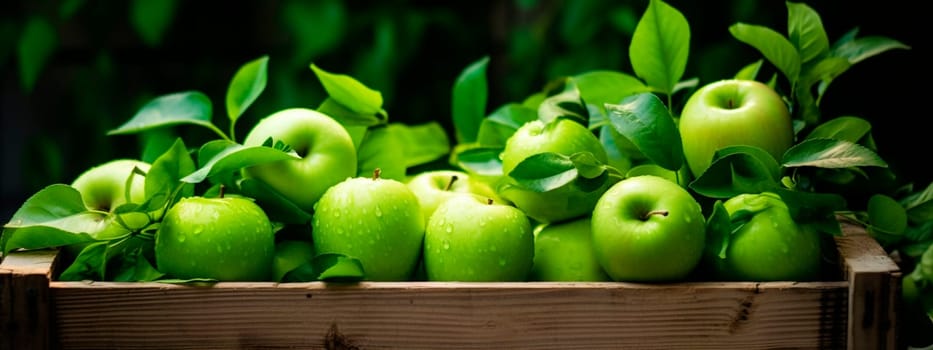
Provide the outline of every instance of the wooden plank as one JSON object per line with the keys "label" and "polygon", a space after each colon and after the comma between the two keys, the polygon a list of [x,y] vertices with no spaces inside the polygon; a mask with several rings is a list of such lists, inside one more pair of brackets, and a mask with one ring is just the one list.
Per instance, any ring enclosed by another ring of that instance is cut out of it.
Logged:
{"label": "wooden plank", "polygon": [[337,348],[341,345],[363,348],[405,349],[487,349],[491,348],[578,349],[613,348],[663,349],[690,347],[696,349],[839,348],[843,346],[848,285],[843,281],[804,283],[687,283],[664,285],[617,283],[463,283],[386,282],[339,285],[320,283],[220,283],[212,287],[192,287],[154,283],[95,283],[51,282],[57,309],[57,332],[63,349],[170,348],[213,349],[267,347],[298,348]]}
{"label": "wooden plank", "polygon": [[51,330],[52,323],[51,316],[49,284],[51,276],[50,272],[56,255],[56,250],[36,250],[38,251],[19,252],[5,256],[0,264],[0,319],[3,329],[3,336],[0,342],[0,349],[16,350],[21,349],[45,349],[50,348]]}
{"label": "wooden plank", "polygon": [[901,273],[898,266],[875,240],[868,235],[864,229],[850,222],[842,221],[844,235],[835,239],[840,255],[844,275],[849,284],[847,348],[855,350],[864,349],[898,349],[898,338],[896,322],[900,303]]}

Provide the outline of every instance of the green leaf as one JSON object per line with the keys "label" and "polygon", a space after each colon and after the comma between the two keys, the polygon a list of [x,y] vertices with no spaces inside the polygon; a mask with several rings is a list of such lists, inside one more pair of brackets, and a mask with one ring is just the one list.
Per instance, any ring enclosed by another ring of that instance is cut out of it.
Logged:
{"label": "green leaf", "polygon": [[794,45],[779,33],[767,27],[742,23],[736,23],[729,27],[730,33],[738,40],[755,48],[770,62],[781,71],[792,85],[796,84],[800,74],[802,63],[801,58]]}
{"label": "green leaf", "polygon": [[33,16],[27,20],[18,43],[18,56],[19,70],[22,86],[27,92],[32,90],[41,72],[52,56],[58,43],[58,39],[55,29],[47,19],[37,16]]}
{"label": "green leaf", "polygon": [[148,130],[139,134],[143,148],[140,160],[150,164],[165,152],[170,149],[178,137],[177,133],[172,128],[159,128]]}
{"label": "green leaf", "polygon": [[264,91],[267,81],[267,70],[269,55],[264,55],[245,64],[238,69],[231,81],[226,92],[225,103],[227,113],[232,125],[242,114],[259,96]]}
{"label": "green leaf", "polygon": [[172,24],[177,4],[177,0],[133,0],[131,5],[130,22],[145,44],[151,47],[157,47],[161,42],[166,30]]}
{"label": "green leaf", "polygon": [[454,84],[452,94],[452,117],[455,137],[457,143],[471,143],[476,141],[480,125],[486,114],[488,91],[486,72],[490,57],[485,56],[466,67],[457,78]]}
{"label": "green leaf", "polygon": [[96,242],[85,246],[70,265],[59,275],[58,280],[63,281],[104,280],[103,272],[106,262],[106,253],[108,242]]}
{"label": "green leaf", "polygon": [[354,282],[362,280],[365,276],[364,270],[362,264],[358,259],[346,256],[342,254],[326,253],[315,256],[312,262],[315,271],[319,271],[318,279],[322,281],[333,282]]}
{"label": "green leaf", "polygon": [[481,122],[476,142],[480,145],[486,147],[504,147],[508,138],[512,136],[517,129],[526,123],[538,118],[537,111],[521,104],[513,103],[506,103],[498,108]]}
{"label": "green leaf", "polygon": [[272,221],[281,222],[287,224],[307,224],[311,219],[310,213],[306,212],[293,202],[285,197],[280,193],[259,180],[250,178],[240,180],[239,185],[242,195],[255,199],[256,203],[261,206]]}
{"label": "green leaf", "polygon": [[137,249],[120,257],[121,266],[117,267],[112,280],[116,282],[147,282],[157,280],[165,275],[165,274],[157,270],[147,258],[141,249]]}
{"label": "green leaf", "polygon": [[628,97],[619,105],[605,104],[610,122],[614,129],[630,141],[651,161],[669,170],[679,170],[683,163],[683,148],[679,131],[670,112],[656,95],[649,93],[642,93]]}
{"label": "green leaf", "polygon": [[824,28],[819,14],[808,5],[804,3],[786,2],[788,13],[788,37],[790,41],[796,48],[800,56],[801,62],[805,64],[810,61],[821,57],[827,54],[829,50],[829,40]]}
{"label": "green leaf", "polygon": [[472,147],[460,147],[458,144],[453,153],[452,164],[472,174],[483,176],[499,176],[503,175],[502,162],[500,157],[503,147],[482,147],[469,145]]}
{"label": "green leaf", "polygon": [[368,130],[357,150],[357,175],[364,177],[371,176],[376,168],[382,169],[380,177],[388,179],[403,181],[406,175],[406,162],[404,148],[395,130],[386,127],[375,127]]}
{"label": "green leaf", "polygon": [[585,104],[580,97],[578,89],[573,88],[561,93],[550,96],[541,102],[538,109],[538,119],[545,122],[549,122],[559,118],[571,119],[583,125],[587,125],[589,120],[589,114]]}
{"label": "green leaf", "polygon": [[750,146],[730,146],[717,151],[709,168],[690,183],[689,187],[699,194],[712,198],[729,198],[744,193],[761,193],[772,189],[780,185],[780,166],[772,156],[761,148]]}
{"label": "green leaf", "polygon": [[196,166],[183,141],[181,138],[177,138],[173,146],[153,162],[145,178],[145,191],[147,200],[154,200],[149,204],[158,207],[162,207],[171,197],[179,185],[183,186],[181,190],[178,194],[181,197],[188,197],[194,194],[194,184],[182,184],[181,179],[190,174],[196,170]]}
{"label": "green leaf", "polygon": [[586,104],[595,106],[600,109],[602,113],[606,113],[604,109],[606,104],[619,104],[627,97],[638,93],[651,92],[651,89],[636,77],[621,72],[602,70],[596,70],[587,72],[571,77],[572,83],[577,86],[580,96]]}
{"label": "green leaf", "polygon": [[841,116],[829,120],[815,127],[806,137],[806,139],[833,139],[847,141],[855,143],[859,143],[864,137],[868,136],[872,128],[870,122],[862,118],[851,116]]}
{"label": "green leaf", "polygon": [[537,192],[545,192],[559,188],[572,182],[577,179],[579,173],[570,157],[562,154],[551,152],[545,152],[530,156],[523,160],[507,175],[516,181],[516,183],[522,187]]}
{"label": "green leaf", "polygon": [[722,200],[716,200],[713,204],[712,212],[706,221],[706,231],[707,239],[706,250],[716,254],[710,254],[716,256],[720,259],[726,259],[732,231],[732,222],[729,213],[725,208]]}
{"label": "green leaf", "polygon": [[310,66],[311,70],[315,73],[329,96],[341,105],[357,114],[370,115],[384,114],[382,107],[383,101],[382,94],[378,91],[369,88],[351,76],[340,74],[334,74],[324,70],[313,63]]}
{"label": "green leaf", "polygon": [[777,193],[787,205],[791,215],[795,222],[799,225],[812,228],[819,232],[827,233],[836,236],[841,235],[841,227],[837,218],[836,213],[847,208],[846,200],[843,196],[833,193],[823,193],[799,191],[782,188],[776,188],[772,191]]}
{"label": "green leaf", "polygon": [[745,66],[737,72],[734,77],[735,79],[752,80],[756,80],[759,72],[763,64],[763,60],[759,59],[759,60]]}
{"label": "green leaf", "polygon": [[194,124],[212,129],[216,129],[211,120],[212,107],[210,99],[203,93],[196,91],[187,91],[160,96],[147,103],[128,121],[116,129],[108,131],[107,135],[131,134],[155,128],[184,124]]}
{"label": "green leaf", "polygon": [[411,125],[399,123],[390,123],[387,127],[388,131],[396,138],[401,147],[403,155],[402,163],[406,169],[431,162],[449,154],[451,150],[450,140],[445,129],[436,120],[419,124]]}
{"label": "green leaf", "polygon": [[836,57],[841,57],[847,59],[851,64],[855,64],[869,58],[890,50],[900,49],[909,50],[911,47],[898,41],[882,36],[870,36],[862,38],[856,38],[857,30],[853,30],[849,34],[836,42],[833,46],[831,52],[831,56]]}
{"label": "green leaf", "polygon": [[199,183],[209,177],[219,174],[234,172],[246,167],[278,161],[301,159],[296,153],[287,153],[273,147],[261,146],[245,146],[228,140],[215,140],[202,145],[202,150],[208,147],[213,155],[205,164],[201,157],[202,151],[198,159],[203,163],[198,170],[184,177],[181,181],[189,183]]}
{"label": "green leaf", "polygon": [[875,234],[892,234],[899,235],[904,233],[908,225],[908,218],[906,209],[892,197],[880,193],[876,193],[869,198],[867,209],[869,227],[869,231]]}
{"label": "green leaf", "polygon": [[95,240],[87,234],[97,231],[107,214],[89,211],[85,206],[79,192],[71,186],[63,184],[54,184],[46,187],[29,197],[13,215],[9,222],[4,225],[0,242],[0,251],[5,255],[11,251],[21,248],[30,249],[59,247],[72,244],[88,242]]}
{"label": "green leaf", "polygon": [[933,182],[930,182],[924,190],[916,193],[913,193],[905,197],[901,202],[904,208],[906,209],[911,222],[917,223],[922,222],[933,222]]}
{"label": "green leaf", "polygon": [[852,142],[843,140],[820,138],[813,138],[804,140],[788,149],[783,156],[782,165],[789,168],[798,167],[843,168],[866,166],[888,167],[887,163],[882,160],[879,155],[870,149]]}
{"label": "green leaf", "polygon": [[332,97],[327,97],[316,110],[333,118],[346,127],[357,126],[369,127],[384,124],[388,122],[388,115],[381,109],[379,113],[369,114],[359,113],[349,109],[340,103]]}
{"label": "green leaf", "polygon": [[683,75],[689,54],[690,34],[689,24],[681,12],[661,0],[650,0],[648,7],[642,16],[631,39],[629,50],[629,59],[637,76],[643,79],[649,86],[669,95],[674,91],[674,87]]}

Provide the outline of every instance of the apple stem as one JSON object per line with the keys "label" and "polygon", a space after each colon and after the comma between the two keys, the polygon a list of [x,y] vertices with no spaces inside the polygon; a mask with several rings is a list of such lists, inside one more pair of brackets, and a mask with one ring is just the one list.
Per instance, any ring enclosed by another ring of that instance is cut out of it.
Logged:
{"label": "apple stem", "polygon": [[665,216],[665,217],[669,215],[669,211],[665,210],[653,210],[643,215],[642,219],[644,220],[648,220],[651,216],[658,215]]}
{"label": "apple stem", "polygon": [[494,202],[495,201],[491,198],[487,198],[487,205],[492,205]]}
{"label": "apple stem", "polygon": [[224,198],[225,192],[225,185],[221,184],[219,187],[219,195],[218,193],[219,198]]}
{"label": "apple stem", "polygon": [[451,177],[444,190],[446,191],[450,191],[454,182],[458,180],[458,176],[455,175],[451,176]]}
{"label": "apple stem", "polygon": [[380,178],[381,174],[381,169],[379,168],[375,168],[373,171],[373,175],[372,179],[375,180]]}

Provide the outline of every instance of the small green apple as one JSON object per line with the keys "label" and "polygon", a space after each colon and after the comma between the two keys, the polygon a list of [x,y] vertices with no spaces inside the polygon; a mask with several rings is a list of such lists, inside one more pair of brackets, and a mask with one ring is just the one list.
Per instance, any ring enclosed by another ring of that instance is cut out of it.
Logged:
{"label": "small green apple", "polygon": [[594,282],[603,281],[611,281],[596,258],[595,251],[592,241],[592,232],[591,219],[588,215],[574,220],[559,223],[538,225],[535,230],[534,257],[531,279],[538,281]]}
{"label": "small green apple", "polygon": [[88,208],[108,212],[123,204],[127,203],[126,190],[127,181],[132,173],[133,177],[130,183],[129,200],[134,203],[142,203],[145,199],[145,176],[133,173],[135,167],[147,173],[151,167],[149,163],[133,159],[116,159],[98,165],[86,170],[73,180],[71,186],[81,193],[82,199]]}
{"label": "small green apple", "polygon": [[443,169],[441,170],[431,170],[419,173],[411,177],[406,183],[418,198],[426,222],[441,203],[455,196],[462,195],[469,195],[478,196],[483,199],[490,198],[499,203],[504,203],[489,184],[474,178],[464,171]]}
{"label": "small green apple", "polygon": [[705,220],[700,205],[688,191],[676,183],[655,175],[642,175],[626,178],[616,183],[601,197],[592,214],[592,240],[597,260],[611,278],[617,281],[642,281],[647,282],[674,281],[686,278],[700,262],[705,248]]}
{"label": "small green apple", "polygon": [[[87,208],[101,212],[100,219],[92,229],[87,232],[91,237],[100,240],[110,240],[130,234],[131,230],[154,229],[158,227],[146,214],[135,212],[121,214],[120,218],[126,226],[119,223],[113,210],[127,202],[126,189],[127,181],[132,173],[133,178],[130,182],[129,200],[133,203],[141,203],[145,201],[145,176],[138,174],[133,174],[135,167],[144,172],[148,172],[151,164],[135,159],[122,158],[109,161],[87,169],[74,179],[71,185],[81,194],[82,200]],[[77,254],[88,244],[74,244],[64,248],[70,253]]]}
{"label": "small green apple", "polygon": [[[559,118],[548,122],[536,120],[525,123],[510,136],[501,154],[503,173],[507,176],[522,161],[531,156],[542,153],[551,152],[569,156],[579,152],[590,152],[600,162],[606,165],[608,157],[605,150],[596,135],[583,125],[570,119]],[[548,192],[537,192],[512,184],[507,183],[499,188],[498,193],[539,223],[551,223],[581,217],[591,212],[596,202],[613,182],[608,180],[599,188],[590,192],[581,191],[570,183]]]}
{"label": "small green apple", "polygon": [[792,146],[794,139],[792,120],[787,105],[779,94],[766,84],[752,80],[727,79],[710,83],[701,87],[690,96],[682,109],[679,121],[679,126],[686,162],[694,176],[699,176],[708,168],[716,151],[721,148],[734,145],[746,145],[760,147],[780,161],[786,149]]}
{"label": "small green apple", "polygon": [[312,233],[315,255],[330,253],[342,254],[358,259],[362,265],[366,280],[377,281],[403,281],[411,279],[421,254],[425,224],[417,197],[405,183],[392,179],[380,178],[378,167],[372,177],[355,177],[347,179],[328,189],[314,207],[315,212],[312,221]]}
{"label": "small green apple", "polygon": [[460,281],[487,282],[524,281],[528,280],[533,262],[534,248],[534,237],[529,219],[522,211],[512,206],[496,203],[489,199],[483,200],[473,196],[457,196],[440,204],[430,219],[426,228],[423,257],[427,278],[431,281]]}
{"label": "small green apple", "polygon": [[259,179],[303,209],[310,212],[314,205],[328,188],[350,177],[356,176],[357,166],[357,152],[351,137],[344,126],[328,115],[307,108],[289,108],[274,113],[260,120],[250,131],[243,143],[247,146],[260,146],[269,138],[287,143],[302,159],[287,160],[244,168],[242,173],[244,177]]}
{"label": "small green apple", "polygon": [[718,251],[707,251],[706,258],[714,269],[717,278],[729,280],[760,281],[808,281],[817,279],[821,270],[821,237],[819,232],[796,223],[792,218],[788,207],[778,194],[768,192],[749,194],[741,194],[728,199],[722,204],[734,222],[737,216],[750,217],[745,224],[731,234],[724,259],[718,258]]}
{"label": "small green apple", "polygon": [[154,248],[157,268],[170,277],[182,279],[208,278],[224,281],[268,281],[272,276],[275,253],[275,238],[272,225],[262,208],[249,199],[241,197],[208,198],[195,196],[183,198],[167,210],[155,237]]}

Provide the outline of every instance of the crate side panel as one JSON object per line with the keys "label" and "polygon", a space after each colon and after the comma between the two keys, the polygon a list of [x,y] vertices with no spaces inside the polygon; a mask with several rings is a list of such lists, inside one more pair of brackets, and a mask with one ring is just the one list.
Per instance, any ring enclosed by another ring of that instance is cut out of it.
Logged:
{"label": "crate side panel", "polygon": [[748,349],[789,348],[844,348],[847,286],[842,282],[794,284],[788,283],[677,284],[673,285],[613,284],[463,284],[387,283],[334,287],[319,283],[280,285],[221,284],[225,287],[200,288],[144,284],[134,288],[113,284],[76,287],[75,283],[52,283],[57,313],[57,333],[63,348],[109,349],[126,348],[332,348],[347,347],[393,349],[478,349],[499,348],[570,349],[619,348],[658,349],[682,348],[709,349],[729,347]]}

